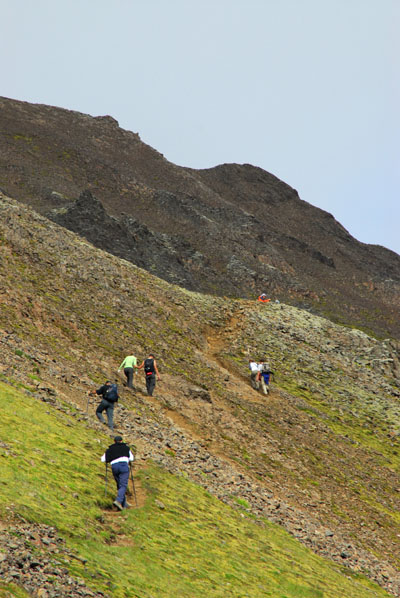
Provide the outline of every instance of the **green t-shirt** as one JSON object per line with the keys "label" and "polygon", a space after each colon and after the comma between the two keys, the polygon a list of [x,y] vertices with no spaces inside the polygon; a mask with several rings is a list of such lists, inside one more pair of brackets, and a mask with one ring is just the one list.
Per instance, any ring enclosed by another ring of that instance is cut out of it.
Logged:
{"label": "green t-shirt", "polygon": [[119,369],[126,368],[133,368],[137,363],[137,358],[131,354],[124,359],[119,368]]}

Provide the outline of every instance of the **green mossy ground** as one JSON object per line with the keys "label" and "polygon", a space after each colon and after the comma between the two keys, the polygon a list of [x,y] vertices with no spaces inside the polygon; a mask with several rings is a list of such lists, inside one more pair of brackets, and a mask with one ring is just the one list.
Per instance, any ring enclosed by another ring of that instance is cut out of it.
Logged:
{"label": "green mossy ground", "polygon": [[[104,467],[98,459],[109,442],[109,436],[97,434],[66,413],[54,410],[46,404],[26,396],[0,382],[2,413],[0,422],[1,446],[0,517],[21,516],[27,520],[55,526],[70,548],[87,561],[86,566],[77,560],[60,562],[89,586],[118,598],[128,597],[153,598],[179,596],[183,598],[209,597],[340,598],[384,597],[388,594],[361,576],[357,576],[313,554],[276,525],[267,522],[258,526],[247,513],[235,511],[183,477],[176,477],[151,464],[137,474],[148,497],[143,507],[113,514],[108,508],[114,495],[114,483],[109,481],[109,493],[104,494]],[[25,593],[10,586],[0,585],[0,596],[24,597]]]}
{"label": "green mossy ground", "polygon": [[2,583],[0,580],[0,598],[29,598],[30,595],[26,592],[20,587],[12,583],[8,584]]}

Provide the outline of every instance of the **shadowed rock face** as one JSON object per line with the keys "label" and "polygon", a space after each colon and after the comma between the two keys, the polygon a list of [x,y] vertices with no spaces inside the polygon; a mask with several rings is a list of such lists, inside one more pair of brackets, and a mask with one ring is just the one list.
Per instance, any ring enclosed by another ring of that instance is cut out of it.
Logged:
{"label": "shadowed rock face", "polygon": [[255,298],[262,290],[270,296],[314,311],[335,320],[366,328],[380,335],[399,336],[400,256],[382,247],[363,244],[354,239],[331,215],[301,200],[296,191],[271,174],[251,165],[227,164],[204,170],[187,169],[168,162],[160,153],[143,143],[137,134],[121,129],[112,117],[93,117],[72,111],[1,98],[0,123],[3,134],[0,138],[0,186],[4,191],[81,235],[96,245],[130,261],[169,281],[193,290],[222,295]]}
{"label": "shadowed rock face", "polygon": [[[84,237],[96,246],[117,256],[126,259],[168,281],[192,289],[196,288],[196,281],[192,273],[193,265],[197,263],[200,267],[208,267],[207,260],[201,253],[197,252],[181,237],[154,232],[148,227],[132,217],[124,214],[118,219],[108,214],[99,200],[94,197],[90,191],[86,190],[80,196],[76,202],[71,202],[68,208],[54,209],[48,214],[50,219]],[[214,273],[210,267],[210,277]]]}

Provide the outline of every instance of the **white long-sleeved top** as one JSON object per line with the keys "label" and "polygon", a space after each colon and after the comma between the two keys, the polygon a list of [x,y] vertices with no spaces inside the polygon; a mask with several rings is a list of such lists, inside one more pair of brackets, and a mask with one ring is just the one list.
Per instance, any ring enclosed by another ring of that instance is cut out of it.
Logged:
{"label": "white long-sleeved top", "polygon": [[[127,463],[132,462],[134,461],[134,457],[131,451],[129,451],[129,458],[125,456],[120,457],[111,461],[110,463],[111,465],[122,462],[126,462]],[[104,453],[101,458],[102,463],[103,462],[106,462],[106,453]]]}

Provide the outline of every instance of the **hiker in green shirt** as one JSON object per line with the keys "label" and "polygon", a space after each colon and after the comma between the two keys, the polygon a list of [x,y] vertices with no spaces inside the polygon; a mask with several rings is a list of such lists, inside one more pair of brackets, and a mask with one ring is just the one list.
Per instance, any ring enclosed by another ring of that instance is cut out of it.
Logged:
{"label": "hiker in green shirt", "polygon": [[124,373],[127,379],[127,388],[133,388],[133,377],[134,369],[137,364],[137,358],[133,355],[128,355],[123,361],[119,367],[118,371],[119,373],[123,367],[124,369]]}

